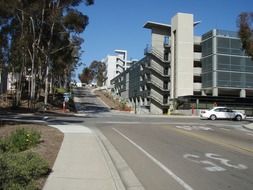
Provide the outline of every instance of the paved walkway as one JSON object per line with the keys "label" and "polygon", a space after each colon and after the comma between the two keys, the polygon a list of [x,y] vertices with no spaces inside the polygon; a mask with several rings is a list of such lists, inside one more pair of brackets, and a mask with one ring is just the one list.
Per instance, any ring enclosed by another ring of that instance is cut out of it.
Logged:
{"label": "paved walkway", "polygon": [[48,178],[44,187],[43,190],[112,190],[124,190],[125,188],[122,183],[118,174],[112,163],[110,157],[102,144],[101,140],[97,137],[96,133],[90,129],[81,125],[51,125],[51,127],[57,128],[64,133],[64,139],[53,168],[53,171]]}

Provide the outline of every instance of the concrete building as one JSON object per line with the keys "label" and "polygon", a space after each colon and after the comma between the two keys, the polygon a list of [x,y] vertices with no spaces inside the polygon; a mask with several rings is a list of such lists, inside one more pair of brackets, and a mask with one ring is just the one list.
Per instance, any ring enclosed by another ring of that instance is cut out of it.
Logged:
{"label": "concrete building", "polygon": [[127,55],[127,51],[125,50],[115,50],[116,55],[109,55],[104,59],[101,61],[105,63],[106,67],[106,78],[107,78],[104,84],[109,90],[110,88],[111,90],[112,86],[110,81],[118,75],[128,69],[133,63],[137,61],[138,60],[128,60]]}
{"label": "concrete building", "polygon": [[253,63],[251,58],[246,55],[242,49],[241,42],[236,32],[215,29],[208,32],[202,36],[202,68],[202,73],[203,81],[202,86],[203,94],[214,96],[218,96],[222,95],[245,98],[246,97],[253,97]]}
{"label": "concrete building", "polygon": [[253,63],[251,59],[245,55],[242,50],[240,41],[235,32],[230,32],[219,30],[213,30],[201,36],[194,36],[194,27],[201,22],[195,22],[192,14],[178,13],[171,20],[171,25],[153,22],[149,22],[145,23],[144,28],[151,30],[151,43],[144,51],[145,57],[136,63],[112,80],[111,83],[118,94],[128,98],[132,105],[138,108],[138,112],[147,112],[155,114],[166,114],[172,110],[178,109],[191,111],[192,107],[197,108],[207,108],[212,106],[214,102],[222,105],[238,107],[243,105],[248,106],[253,106],[253,99],[249,98],[253,95]]}
{"label": "concrete building", "polygon": [[113,87],[111,86],[110,82],[111,80],[116,77],[117,73],[116,72],[116,62],[117,56],[113,56],[109,55],[107,57],[102,60],[102,62],[104,62],[106,66],[106,81],[104,82],[104,86],[105,86],[109,89]]}

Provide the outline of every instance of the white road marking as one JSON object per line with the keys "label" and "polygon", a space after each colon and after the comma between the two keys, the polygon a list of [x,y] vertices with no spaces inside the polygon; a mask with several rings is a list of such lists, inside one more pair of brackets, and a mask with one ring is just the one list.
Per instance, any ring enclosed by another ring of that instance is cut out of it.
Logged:
{"label": "white road marking", "polygon": [[205,167],[205,169],[211,172],[216,172],[223,171],[227,170],[225,168],[221,167],[210,161],[206,160],[200,160],[200,156],[191,154],[185,154],[183,157],[186,159],[195,163],[208,165],[210,166]]}
{"label": "white road marking", "polygon": [[134,122],[128,121],[124,122],[118,121],[106,121],[108,122],[104,122],[102,123],[113,124],[142,124],[142,122],[138,122],[132,121]]}
{"label": "white road marking", "polygon": [[138,149],[143,153],[149,158],[163,170],[168,174],[183,187],[184,187],[184,189],[188,190],[192,190],[194,189],[190,186],[179,177],[175,174],[169,169],[159,161],[146,151],[140,146],[133,141],[125,135],[118,130],[114,128],[112,128],[112,129],[124,138]]}
{"label": "white road marking", "polygon": [[219,128],[222,130],[228,131],[232,131],[229,129],[223,128]]}
{"label": "white road marking", "polygon": [[221,171],[225,171],[227,170],[223,168],[210,161],[206,160],[204,160],[200,162],[207,165],[211,165],[207,167],[204,168],[207,170],[211,172]]}
{"label": "white road marking", "polygon": [[207,158],[209,158],[220,161],[220,163],[228,167],[231,167],[236,169],[243,170],[247,169],[248,167],[242,164],[235,165],[228,163],[231,161],[229,160],[224,158],[223,159],[220,155],[211,153],[207,153],[205,154]]}
{"label": "white road marking", "polygon": [[199,126],[192,126],[184,125],[182,126],[176,126],[176,128],[187,130],[189,131],[194,130],[200,130],[209,131],[213,131],[213,129],[209,127]]}
{"label": "white road marking", "polygon": [[[185,154],[183,157],[188,160],[198,164],[210,165],[207,167],[205,167],[205,169],[211,172],[215,172],[226,171],[226,169],[208,160],[204,160],[200,159],[200,156],[192,154]],[[222,158],[220,155],[211,153],[207,153],[206,152],[205,157],[213,160],[218,160],[220,163],[221,164],[227,167],[234,168],[234,169],[243,170],[248,169],[248,167],[242,164],[239,164],[235,165],[230,163],[230,160],[226,159],[227,158]]]}
{"label": "white road marking", "polygon": [[176,126],[176,128],[182,129],[190,131],[193,129],[189,126]]}

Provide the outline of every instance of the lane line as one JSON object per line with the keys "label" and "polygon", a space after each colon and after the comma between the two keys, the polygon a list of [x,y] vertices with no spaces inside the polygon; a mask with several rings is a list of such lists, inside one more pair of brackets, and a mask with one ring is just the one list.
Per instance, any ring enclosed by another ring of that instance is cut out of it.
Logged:
{"label": "lane line", "polygon": [[138,149],[143,153],[149,158],[157,165],[168,174],[176,181],[186,190],[195,190],[185,182],[179,177],[175,174],[169,169],[159,161],[146,151],[140,146],[133,141],[125,135],[118,130],[114,128],[111,128],[121,136],[124,138]]}
{"label": "lane line", "polygon": [[222,130],[228,131],[232,131],[229,129],[223,128],[219,128]]}

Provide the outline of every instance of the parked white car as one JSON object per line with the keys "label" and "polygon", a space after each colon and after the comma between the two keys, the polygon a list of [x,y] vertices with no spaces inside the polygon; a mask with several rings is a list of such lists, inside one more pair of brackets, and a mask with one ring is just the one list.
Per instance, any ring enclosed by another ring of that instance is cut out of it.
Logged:
{"label": "parked white car", "polygon": [[202,110],[200,114],[200,117],[204,119],[209,119],[213,120],[220,119],[233,119],[237,121],[240,121],[246,118],[246,115],[240,112],[234,111],[232,109],[225,107],[214,107],[214,108],[207,110]]}

